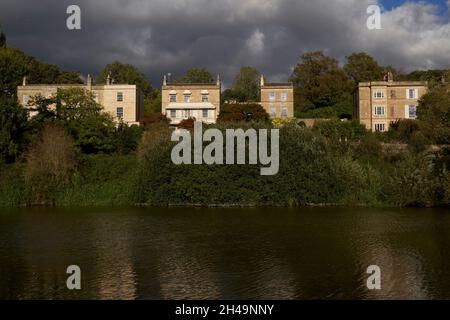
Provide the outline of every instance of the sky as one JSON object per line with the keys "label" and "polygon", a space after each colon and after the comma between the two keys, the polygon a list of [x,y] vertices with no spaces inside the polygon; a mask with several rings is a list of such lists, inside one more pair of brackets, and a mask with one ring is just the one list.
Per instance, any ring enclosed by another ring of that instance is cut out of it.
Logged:
{"label": "sky", "polygon": [[[320,49],[345,64],[345,57],[354,52],[366,51],[384,65],[391,65],[405,72],[419,69],[450,68],[450,0],[409,1],[395,0],[38,0],[0,0],[0,22],[8,38],[8,46],[19,48],[25,52],[47,62],[56,64],[65,69],[97,75],[106,64],[116,60],[134,65],[149,78],[155,87],[160,87],[164,73],[170,73],[175,77],[180,77],[191,67],[206,67],[214,76],[220,72],[226,86],[230,84],[241,66],[254,66],[270,81],[286,81],[303,52]],[[67,6],[77,4],[81,9],[81,30],[68,30],[66,26]],[[382,7],[380,30],[369,30],[366,23],[369,16],[367,9],[371,4]]]}

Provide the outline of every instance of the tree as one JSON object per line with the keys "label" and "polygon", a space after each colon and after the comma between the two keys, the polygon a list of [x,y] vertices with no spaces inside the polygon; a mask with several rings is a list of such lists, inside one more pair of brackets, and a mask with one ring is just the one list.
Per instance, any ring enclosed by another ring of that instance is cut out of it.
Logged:
{"label": "tree", "polygon": [[105,84],[109,75],[113,81],[117,84],[125,84],[138,85],[142,91],[145,99],[152,99],[154,92],[151,84],[141,72],[134,66],[130,64],[123,64],[115,60],[113,63],[106,65],[97,78],[96,82],[100,84]]}
{"label": "tree", "polygon": [[259,71],[252,67],[242,67],[239,72],[235,77],[232,89],[233,94],[237,101],[242,102],[255,102],[259,101],[260,91],[259,80],[260,82],[260,75]]}
{"label": "tree", "polygon": [[139,86],[139,87],[143,94],[144,113],[152,113],[160,110],[161,104],[161,99],[159,90],[155,90],[145,76],[134,66],[130,64],[125,64],[115,61],[113,63],[106,65],[99,75],[96,80],[98,84],[105,84],[109,75],[114,84],[130,84]]}
{"label": "tree", "polygon": [[0,161],[11,162],[17,159],[21,152],[24,148],[27,140],[27,111],[19,105],[15,97],[10,97],[0,96]]}
{"label": "tree", "polygon": [[355,86],[360,82],[375,81],[379,81],[383,80],[383,69],[377,62],[373,57],[364,52],[360,52],[358,53],[354,53],[347,57],[347,62],[345,66],[344,65],[344,70],[348,77],[355,82]]}
{"label": "tree", "polygon": [[69,182],[77,167],[77,150],[74,142],[72,138],[63,127],[55,124],[46,124],[42,129],[33,142],[27,155],[27,162],[25,174],[26,183],[29,190],[31,204],[55,204],[56,194]]}
{"label": "tree", "polygon": [[339,104],[344,104],[346,107],[340,106],[339,109],[344,110],[344,113],[352,114],[351,95],[351,88],[345,72],[340,68],[336,59],[327,56],[321,51],[309,52],[303,54],[300,61],[294,69],[291,79],[295,86],[296,104],[296,109],[301,112],[316,108],[333,107]]}
{"label": "tree", "polygon": [[108,113],[104,112],[102,108],[95,100],[92,92],[79,88],[59,89],[56,97],[46,98],[39,96],[33,98],[31,104],[35,106],[31,110],[38,113],[31,118],[30,122],[33,127],[38,129],[49,123],[56,123],[65,127],[74,139],[77,146],[85,153],[110,153],[115,151],[116,145],[114,139],[116,127],[111,116]]}
{"label": "tree", "polygon": [[270,121],[270,116],[261,105],[254,103],[237,103],[235,104],[226,105],[220,113],[218,119],[219,122],[227,122],[252,121]]}
{"label": "tree", "polygon": [[438,144],[450,144],[450,91],[447,85],[441,85],[430,91],[422,97],[417,108],[417,114],[421,127],[428,138]]}
{"label": "tree", "polygon": [[43,84],[69,83],[83,83],[76,72],[61,71],[58,66],[45,63],[25,54],[20,50],[12,48],[0,48],[0,94],[11,96],[15,96],[17,87],[22,84],[23,77],[27,76],[28,83]]}
{"label": "tree", "polygon": [[186,74],[183,76],[179,82],[192,84],[201,83],[205,84],[209,84],[213,82],[213,78],[211,74],[207,69],[203,68],[195,68],[188,70]]}

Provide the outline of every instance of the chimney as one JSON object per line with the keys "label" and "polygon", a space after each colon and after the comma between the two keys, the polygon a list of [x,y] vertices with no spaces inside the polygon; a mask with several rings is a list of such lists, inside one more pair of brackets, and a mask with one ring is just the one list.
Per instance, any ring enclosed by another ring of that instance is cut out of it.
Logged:
{"label": "chimney", "polygon": [[263,87],[265,84],[265,80],[263,74],[261,74],[260,82],[260,86]]}
{"label": "chimney", "polygon": [[111,77],[109,73],[106,80],[106,84],[109,85],[111,84]]}
{"label": "chimney", "polygon": [[394,80],[394,78],[392,72],[388,71],[385,75],[384,77],[384,81],[389,82],[393,82]]}
{"label": "chimney", "polygon": [[22,86],[26,86],[27,84],[27,78],[25,75],[23,78]]}
{"label": "chimney", "polygon": [[166,86],[167,84],[167,77],[164,73],[163,82],[163,86]]}
{"label": "chimney", "polygon": [[87,86],[90,91],[92,88],[92,81],[93,83],[92,78],[92,77],[89,73],[87,76]]}
{"label": "chimney", "polygon": [[221,81],[220,74],[217,74],[216,86],[221,86]]}

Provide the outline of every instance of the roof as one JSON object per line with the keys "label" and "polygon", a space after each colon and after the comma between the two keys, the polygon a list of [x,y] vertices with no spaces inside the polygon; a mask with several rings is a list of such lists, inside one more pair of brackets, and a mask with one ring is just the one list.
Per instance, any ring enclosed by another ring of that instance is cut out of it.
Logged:
{"label": "roof", "polygon": [[388,87],[397,86],[427,86],[429,82],[425,81],[376,81],[374,82],[362,82],[357,85],[360,87],[381,86],[390,86]]}

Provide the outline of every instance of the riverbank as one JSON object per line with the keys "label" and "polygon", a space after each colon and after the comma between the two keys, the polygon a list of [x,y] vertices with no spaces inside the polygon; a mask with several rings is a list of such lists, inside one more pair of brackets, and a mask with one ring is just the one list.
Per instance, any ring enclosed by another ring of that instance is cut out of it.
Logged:
{"label": "riverbank", "polygon": [[260,165],[175,165],[169,160],[173,144],[168,136],[155,137],[151,132],[145,134],[138,153],[126,156],[114,155],[80,155],[72,175],[63,183],[50,185],[50,180],[45,172],[38,180],[28,178],[27,163],[21,162],[2,166],[0,173],[0,207],[46,206],[65,207],[150,206],[165,207],[169,206],[196,207],[291,207],[314,206],[391,207],[427,207],[450,206],[450,175],[446,169],[446,159],[441,155],[426,151],[415,151],[410,148],[395,150],[381,147],[378,141],[369,136],[358,143],[330,140],[310,129],[287,125],[280,130],[280,172],[274,176],[260,176]]}

